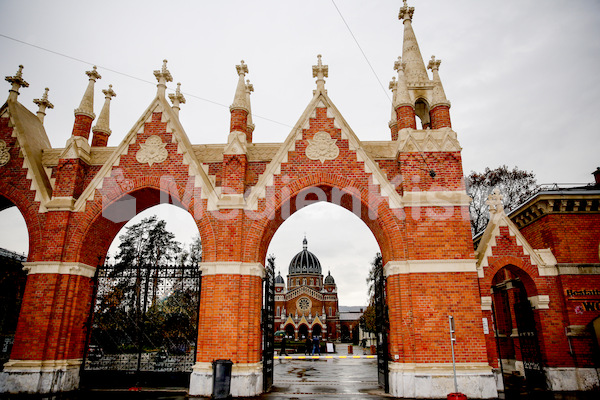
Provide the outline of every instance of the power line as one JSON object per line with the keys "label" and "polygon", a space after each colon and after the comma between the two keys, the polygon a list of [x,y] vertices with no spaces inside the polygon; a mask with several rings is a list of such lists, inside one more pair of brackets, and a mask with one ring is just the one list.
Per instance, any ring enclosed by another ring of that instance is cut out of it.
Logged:
{"label": "power line", "polygon": [[[144,79],[116,70],[94,63],[53,50],[46,48],[8,36],[0,33],[0,37],[2,37],[43,51],[79,62],[84,64],[93,66],[94,65],[101,69],[135,80],[153,85],[157,83]],[[181,92],[185,95],[194,98],[226,108],[230,107],[226,105],[188,92]],[[260,119],[291,128],[293,126],[268,118],[253,113],[251,117]],[[171,88],[167,88],[174,91],[175,89]]]}
{"label": "power line", "polygon": [[391,104],[392,101],[386,89],[382,83],[374,69],[365,53],[359,43],[339,9],[334,0],[331,0],[333,4],[341,18],[348,30],[362,54],[364,58],[377,80],[380,86],[384,92]]}

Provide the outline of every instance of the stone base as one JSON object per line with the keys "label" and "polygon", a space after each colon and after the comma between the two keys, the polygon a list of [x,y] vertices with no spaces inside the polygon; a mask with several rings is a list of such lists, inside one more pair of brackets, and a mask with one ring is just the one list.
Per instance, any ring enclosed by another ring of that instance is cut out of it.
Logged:
{"label": "stone base", "polygon": [[[249,364],[233,364],[230,391],[232,397],[250,397],[260,395],[263,391],[263,371],[262,362]],[[211,396],[213,388],[213,370],[212,363],[206,362],[198,362],[194,365],[190,380],[189,396]]]}
{"label": "stone base", "polygon": [[[440,363],[415,364],[395,363],[389,362],[389,369],[390,394],[396,397],[405,398],[446,398],[449,393],[455,392],[452,364]],[[489,399],[498,397],[497,384],[491,367],[485,363],[456,363],[458,391],[464,394],[470,399]]]}
{"label": "stone base", "polygon": [[600,369],[590,368],[545,368],[546,377],[547,379],[548,389],[552,391],[583,391],[598,390],[600,387]]}
{"label": "stone base", "polygon": [[4,371],[0,373],[0,393],[34,393],[41,394],[71,391],[79,388],[79,369],[82,361],[79,359],[76,360],[52,360],[40,361],[18,360],[11,360],[4,365]]}

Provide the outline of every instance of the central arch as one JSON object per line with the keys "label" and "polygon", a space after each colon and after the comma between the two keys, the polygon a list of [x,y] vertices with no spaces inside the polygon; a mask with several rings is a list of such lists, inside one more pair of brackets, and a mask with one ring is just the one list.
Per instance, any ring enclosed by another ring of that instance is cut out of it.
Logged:
{"label": "central arch", "polygon": [[258,231],[257,241],[247,241],[245,253],[249,259],[264,263],[269,245],[276,231],[287,218],[304,207],[319,201],[325,201],[338,205],[351,212],[364,222],[373,234],[381,250],[384,262],[391,260],[405,259],[406,255],[403,235],[405,228],[403,223],[404,213],[403,209],[390,209],[385,199],[374,189],[370,190],[360,186],[350,179],[342,175],[320,172],[315,172],[290,182],[279,191],[281,195],[274,196],[272,211],[265,219],[254,221],[254,225]]}

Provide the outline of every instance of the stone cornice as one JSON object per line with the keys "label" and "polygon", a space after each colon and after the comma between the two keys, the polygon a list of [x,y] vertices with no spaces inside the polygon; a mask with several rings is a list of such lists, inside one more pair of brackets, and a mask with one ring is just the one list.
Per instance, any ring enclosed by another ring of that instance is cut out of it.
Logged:
{"label": "stone cornice", "polygon": [[389,261],[384,267],[384,272],[386,277],[399,274],[426,273],[444,273],[467,272],[477,272],[475,259],[451,259],[449,260],[416,260],[394,261]]}
{"label": "stone cornice", "polygon": [[258,263],[228,262],[201,262],[199,266],[203,276],[212,275],[245,275],[256,276],[264,278],[265,274],[265,269],[262,264]]}
{"label": "stone cornice", "polygon": [[556,266],[558,270],[558,275],[600,275],[600,263],[592,264],[577,264],[557,263]]}
{"label": "stone cornice", "polygon": [[28,275],[37,274],[63,274],[83,276],[90,278],[94,276],[96,267],[77,262],[54,262],[47,261],[43,262],[27,262],[23,263],[23,270],[27,271]]}
{"label": "stone cornice", "polygon": [[509,217],[520,229],[532,223],[546,215],[553,214],[576,213],[581,214],[600,213],[598,203],[600,200],[600,191],[582,191],[577,193],[568,190],[555,193],[541,193],[537,195],[525,204],[509,214]]}
{"label": "stone cornice", "polygon": [[469,206],[471,199],[464,190],[460,191],[425,191],[413,192],[409,191],[405,192],[402,197],[403,205],[406,207],[429,206]]}

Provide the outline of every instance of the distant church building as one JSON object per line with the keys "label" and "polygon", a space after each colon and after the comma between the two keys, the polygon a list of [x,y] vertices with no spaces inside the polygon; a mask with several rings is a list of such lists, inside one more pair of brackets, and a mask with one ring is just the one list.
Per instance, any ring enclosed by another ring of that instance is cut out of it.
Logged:
{"label": "distant church building", "polygon": [[300,340],[307,337],[319,336],[325,339],[336,340],[340,338],[340,329],[337,288],[334,279],[329,272],[324,279],[320,262],[316,256],[307,249],[308,245],[307,239],[304,238],[302,251],[296,254],[292,259],[289,265],[287,281],[287,290],[284,278],[279,273],[275,280],[275,293],[276,325],[281,330],[285,330],[286,335]]}

